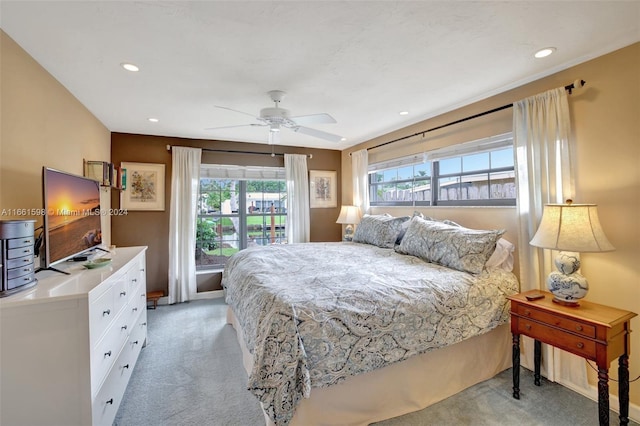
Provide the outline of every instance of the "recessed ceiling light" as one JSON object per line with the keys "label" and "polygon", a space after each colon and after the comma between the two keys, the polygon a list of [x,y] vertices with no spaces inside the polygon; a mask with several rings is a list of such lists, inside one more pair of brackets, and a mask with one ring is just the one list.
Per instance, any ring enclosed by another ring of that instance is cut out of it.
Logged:
{"label": "recessed ceiling light", "polygon": [[407,115],[410,113],[407,111],[402,111],[398,114],[401,115]]}
{"label": "recessed ceiling light", "polygon": [[347,140],[347,138],[346,137],[342,137],[341,140],[342,142],[343,140],[343,142]]}
{"label": "recessed ceiling light", "polygon": [[148,121],[151,122],[155,123],[159,122],[159,119],[155,118],[148,118]]}
{"label": "recessed ceiling light", "polygon": [[534,54],[535,58],[542,58],[546,57],[550,55],[556,51],[556,48],[554,47],[548,47],[538,51]]}
{"label": "recessed ceiling light", "polygon": [[133,64],[129,63],[122,63],[121,65],[125,70],[133,72],[137,72],[139,71],[139,67]]}

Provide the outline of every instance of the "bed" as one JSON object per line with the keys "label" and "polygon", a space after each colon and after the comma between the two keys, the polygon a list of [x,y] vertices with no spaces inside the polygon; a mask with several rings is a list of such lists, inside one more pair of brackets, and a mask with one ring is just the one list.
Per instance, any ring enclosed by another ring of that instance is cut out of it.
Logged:
{"label": "bed", "polygon": [[248,388],[261,402],[267,424],[344,424],[363,425],[420,409],[494,375],[510,366],[507,295],[518,292],[518,284],[514,275],[500,267],[486,267],[502,235],[502,231],[478,231],[416,217],[364,217],[354,236],[354,242],[288,244],[249,248],[230,257],[223,275],[226,301],[229,305],[228,320],[236,329],[249,379]]}

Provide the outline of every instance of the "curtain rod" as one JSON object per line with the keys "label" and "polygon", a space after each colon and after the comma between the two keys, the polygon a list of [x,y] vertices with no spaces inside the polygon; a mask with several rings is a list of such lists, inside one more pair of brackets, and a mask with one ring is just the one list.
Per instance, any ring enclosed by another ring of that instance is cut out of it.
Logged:
{"label": "curtain rod", "polygon": [[[284,158],[285,153],[278,153],[270,152],[272,153],[264,152],[251,151],[233,150],[214,149],[210,148],[202,148],[201,147],[202,151],[224,153],[241,154],[264,155],[268,155],[272,157],[279,156],[283,156]],[[166,145],[167,151],[171,151],[172,145]],[[313,159],[313,154],[307,154],[308,159]]]}
{"label": "curtain rod", "polygon": [[[406,136],[402,137],[386,142],[367,148],[367,151],[410,138],[420,135],[430,132],[473,119],[513,107],[513,104],[508,104],[486,111],[467,117],[425,130]],[[582,87],[586,84],[586,81],[579,79],[564,87],[571,95],[573,90]]]}

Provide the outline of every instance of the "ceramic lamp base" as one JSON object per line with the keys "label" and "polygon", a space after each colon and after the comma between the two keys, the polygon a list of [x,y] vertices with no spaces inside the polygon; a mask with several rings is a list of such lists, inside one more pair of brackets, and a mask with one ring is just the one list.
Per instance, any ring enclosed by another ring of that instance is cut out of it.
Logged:
{"label": "ceramic lamp base", "polygon": [[588,291],[588,283],[585,277],[577,272],[580,266],[579,258],[577,253],[560,252],[554,261],[560,271],[555,271],[550,274],[547,279],[547,287],[554,296],[554,302],[567,306],[579,306],[579,300],[585,297]]}

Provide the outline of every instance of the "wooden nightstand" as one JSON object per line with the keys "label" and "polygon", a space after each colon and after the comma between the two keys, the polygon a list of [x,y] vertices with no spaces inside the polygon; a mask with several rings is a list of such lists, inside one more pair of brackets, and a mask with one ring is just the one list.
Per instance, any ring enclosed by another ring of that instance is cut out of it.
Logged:
{"label": "wooden nightstand", "polygon": [[619,381],[620,425],[628,425],[629,395],[629,366],[628,361],[630,350],[630,320],[638,314],[582,300],[579,307],[566,307],[552,302],[553,294],[541,291],[546,297],[536,300],[527,300],[526,294],[541,293],[537,291],[530,291],[508,297],[511,301],[511,329],[513,337],[513,397],[519,400],[520,335],[525,335],[534,339],[534,380],[536,385],[540,386],[540,366],[541,342],[545,343],[596,362],[598,369],[598,401],[600,425],[609,425],[609,402],[608,369],[612,360],[618,357],[619,363],[618,375]]}

